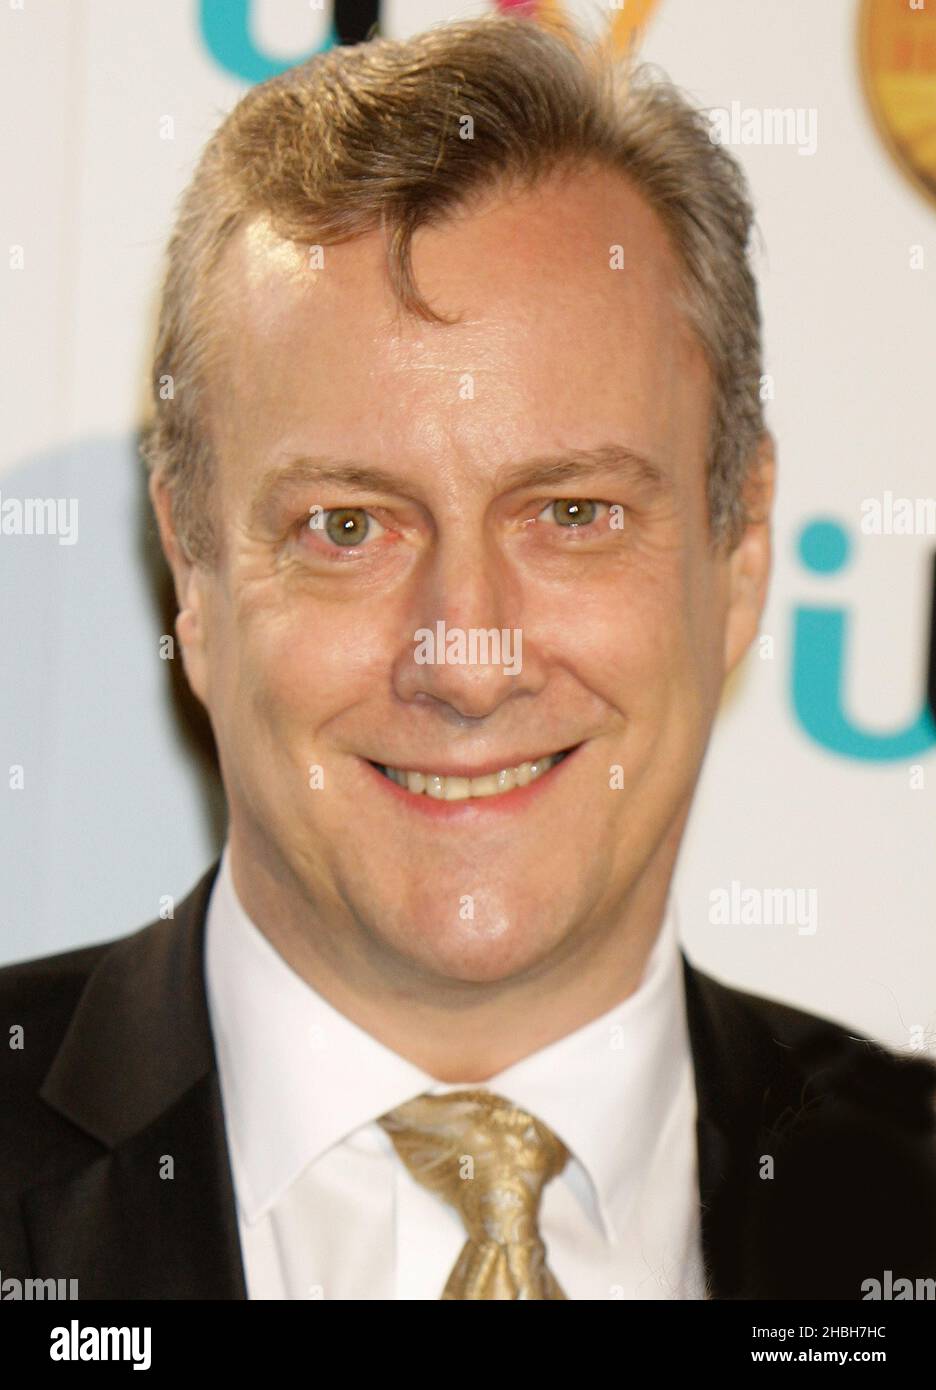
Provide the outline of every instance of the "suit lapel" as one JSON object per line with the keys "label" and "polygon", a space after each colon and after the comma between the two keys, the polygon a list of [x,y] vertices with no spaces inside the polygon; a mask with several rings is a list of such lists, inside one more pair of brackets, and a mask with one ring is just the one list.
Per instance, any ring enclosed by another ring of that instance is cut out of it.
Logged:
{"label": "suit lapel", "polygon": [[751,1296],[748,1290],[757,1277],[760,1258],[770,1258],[767,1251],[752,1259],[745,1238],[759,1195],[758,1163],[765,1136],[786,1108],[795,1104],[798,1080],[788,1053],[772,1042],[767,1029],[759,1028],[741,1006],[738,994],[700,972],[683,956],[689,1033],[695,1071],[698,1111],[697,1128],[702,1244],[710,1297],[721,1299]]}
{"label": "suit lapel", "polygon": [[936,1095],[936,1070],[925,1060],[904,1058],[827,1020],[726,987],[693,968],[684,957],[687,1009],[698,1100],[698,1147],[703,1249],[712,1298],[860,1300],[864,1281],[896,1270],[905,1278],[930,1277],[936,1264]]}
{"label": "suit lapel", "polygon": [[78,1279],[81,1298],[163,1298],[242,1299],[246,1297],[233,1189],[202,966],[206,910],[217,863],[178,908],[176,918],[151,924],[108,949],[90,977],[61,1046],[40,1090],[40,1097],[81,1132],[87,1157],[82,1166],[33,1186],[21,1200],[33,1267]]}

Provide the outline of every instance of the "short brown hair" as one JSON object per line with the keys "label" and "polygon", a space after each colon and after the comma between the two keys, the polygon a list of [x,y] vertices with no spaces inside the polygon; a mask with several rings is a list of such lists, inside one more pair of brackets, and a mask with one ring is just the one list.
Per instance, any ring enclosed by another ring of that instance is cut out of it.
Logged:
{"label": "short brown hair", "polygon": [[[141,450],[149,468],[162,474],[170,490],[176,534],[190,558],[207,562],[217,545],[207,499],[214,458],[200,410],[212,352],[212,273],[232,236],[255,214],[266,213],[275,232],[302,244],[335,244],[380,228],[385,236],[391,285],[402,306],[425,319],[446,322],[428,307],[413,283],[409,244],[417,227],[438,223],[477,194],[509,182],[530,186],[547,174],[593,162],[626,175],[661,218],[681,264],[684,309],[706,355],[714,391],[706,467],[710,531],[713,543],[734,547],[747,521],[743,489],[762,432],[760,313],[747,251],[753,216],[745,178],[735,159],[712,139],[707,119],[656,69],[614,55],[605,44],[586,40],[568,23],[492,15],[440,25],[405,42],[378,38],[325,52],[249,90],[211,137],[181,201],[169,249],[152,370],[155,416],[144,432]],[[472,120],[472,139],[461,138],[466,116]]]}

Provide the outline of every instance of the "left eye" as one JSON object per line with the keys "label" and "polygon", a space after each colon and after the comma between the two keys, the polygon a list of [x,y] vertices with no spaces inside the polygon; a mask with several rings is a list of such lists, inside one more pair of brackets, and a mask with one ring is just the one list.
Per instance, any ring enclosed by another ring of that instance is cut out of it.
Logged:
{"label": "left eye", "polygon": [[360,545],[366,540],[382,533],[384,529],[369,512],[361,508],[316,509],[310,517],[306,527],[314,532],[321,533],[336,546],[343,548],[352,548]]}
{"label": "left eye", "polygon": [[590,499],[557,499],[546,505],[538,520],[551,513],[559,526],[569,529],[592,524],[598,518],[598,509],[607,505]]}

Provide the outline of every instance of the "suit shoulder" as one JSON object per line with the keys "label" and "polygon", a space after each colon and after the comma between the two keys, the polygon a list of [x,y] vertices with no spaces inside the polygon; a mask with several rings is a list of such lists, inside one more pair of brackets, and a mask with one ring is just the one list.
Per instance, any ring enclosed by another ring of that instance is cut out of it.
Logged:
{"label": "suit shoulder", "polygon": [[821,1096],[886,1123],[891,1122],[925,1136],[936,1133],[936,1065],[923,1056],[899,1053],[878,1040],[842,1022],[781,1001],[709,980],[720,993],[723,1001],[763,1034],[802,1078],[804,1103]]}
{"label": "suit shoulder", "polygon": [[93,944],[6,965],[0,968],[0,1037],[5,1045],[0,1047],[0,1072],[15,1091],[25,1085],[38,1084],[54,1058],[89,979],[105,956],[116,947],[139,936],[141,930]]}
{"label": "suit shoulder", "polygon": [[[93,944],[0,967],[0,1103],[13,1110],[25,1095],[35,1098],[72,1026],[90,1032],[104,1049],[114,1054],[115,1065],[125,1040],[142,1034],[163,1005],[196,979],[199,963],[197,945],[219,861],[215,862],[169,916],[156,918],[133,930]],[[197,988],[186,997],[197,1006]]]}

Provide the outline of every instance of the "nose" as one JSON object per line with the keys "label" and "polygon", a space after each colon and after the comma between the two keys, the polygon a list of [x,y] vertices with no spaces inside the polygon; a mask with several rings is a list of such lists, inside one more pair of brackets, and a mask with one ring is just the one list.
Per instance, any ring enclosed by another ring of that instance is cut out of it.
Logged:
{"label": "nose", "polygon": [[404,634],[394,669],[394,687],[400,698],[421,703],[434,703],[446,716],[460,721],[488,719],[505,701],[540,690],[544,682],[543,666],[530,642],[524,642],[522,583],[494,542],[462,536],[441,539],[416,580],[408,613],[410,628]]}

